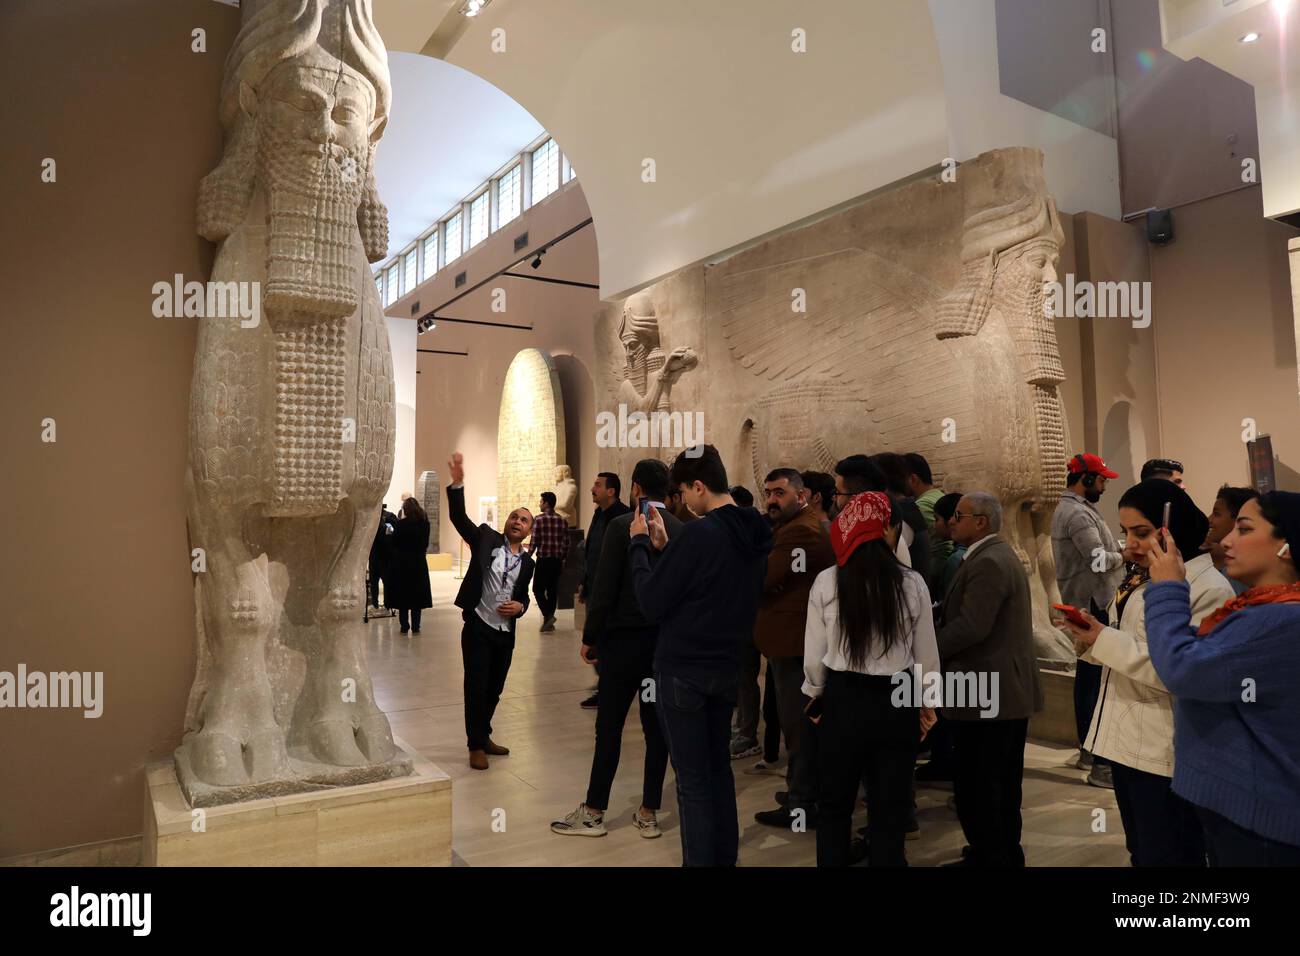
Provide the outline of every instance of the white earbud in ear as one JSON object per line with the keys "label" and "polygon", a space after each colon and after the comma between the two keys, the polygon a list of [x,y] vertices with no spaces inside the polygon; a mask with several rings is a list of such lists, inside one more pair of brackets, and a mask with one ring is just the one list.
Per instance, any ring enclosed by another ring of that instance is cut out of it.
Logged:
{"label": "white earbud in ear", "polygon": [[1277,555],[1280,558],[1285,558],[1289,555],[1290,551],[1290,544],[1286,543],[1278,550]]}

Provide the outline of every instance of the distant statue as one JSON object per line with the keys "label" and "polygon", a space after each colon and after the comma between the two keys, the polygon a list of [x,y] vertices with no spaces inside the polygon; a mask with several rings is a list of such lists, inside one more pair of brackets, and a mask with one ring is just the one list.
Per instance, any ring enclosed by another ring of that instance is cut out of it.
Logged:
{"label": "distant statue", "polygon": [[555,478],[556,484],[554,490],[556,497],[555,511],[566,520],[569,527],[578,527],[577,504],[578,489],[569,465],[561,465],[556,467]]}
{"label": "distant statue", "polygon": [[619,402],[625,404],[630,412],[671,411],[671,389],[682,374],[697,367],[699,362],[698,355],[692,348],[681,346],[666,355],[661,347],[659,323],[650,293],[644,292],[630,297],[624,304],[619,336],[625,352],[624,374],[618,390]]}
{"label": "distant statue", "polygon": [[429,543],[426,550],[428,554],[438,554],[440,549],[439,544],[440,500],[440,483],[436,470],[430,470],[422,473],[417,482],[417,499],[426,513],[431,527]]}

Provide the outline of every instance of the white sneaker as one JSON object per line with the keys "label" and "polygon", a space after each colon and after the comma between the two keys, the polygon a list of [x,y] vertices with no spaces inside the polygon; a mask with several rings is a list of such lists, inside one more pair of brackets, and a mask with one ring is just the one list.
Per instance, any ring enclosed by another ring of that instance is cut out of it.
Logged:
{"label": "white sneaker", "polygon": [[652,839],[660,837],[663,834],[658,825],[657,816],[657,812],[652,812],[651,816],[648,820],[643,818],[639,810],[634,810],[633,816],[635,825],[641,838]]}
{"label": "white sneaker", "polygon": [[596,813],[588,809],[584,804],[580,804],[577,808],[562,819],[551,823],[550,828],[552,832],[562,835],[571,835],[591,837],[604,837],[607,833],[603,821],[603,813]]}

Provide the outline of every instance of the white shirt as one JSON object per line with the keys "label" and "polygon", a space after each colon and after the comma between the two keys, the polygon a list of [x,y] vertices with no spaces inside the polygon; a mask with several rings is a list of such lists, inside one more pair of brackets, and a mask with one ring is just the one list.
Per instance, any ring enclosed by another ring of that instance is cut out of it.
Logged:
{"label": "white shirt", "polygon": [[488,625],[502,631],[509,631],[509,619],[501,616],[496,610],[497,605],[512,600],[513,591],[519,575],[524,555],[522,551],[517,555],[504,546],[494,550],[492,564],[484,577],[480,601],[476,608],[476,613]]}
{"label": "white shirt", "polygon": [[837,595],[837,567],[833,565],[817,574],[810,592],[805,632],[803,692],[810,697],[819,697],[823,691],[828,670],[886,676],[906,671],[914,664],[920,664],[924,672],[939,672],[940,666],[929,591],[921,575],[909,569],[902,570],[906,620],[901,637],[883,656],[870,651],[866,661],[858,667],[850,667],[840,628]]}

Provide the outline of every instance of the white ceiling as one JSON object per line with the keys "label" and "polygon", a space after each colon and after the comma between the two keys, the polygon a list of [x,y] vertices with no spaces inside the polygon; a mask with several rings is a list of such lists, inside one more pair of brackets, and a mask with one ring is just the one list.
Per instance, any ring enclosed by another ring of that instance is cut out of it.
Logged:
{"label": "white ceiling", "polygon": [[380,197],[389,209],[390,255],[396,255],[543,131],[543,127],[519,104],[486,81],[441,59],[389,50],[389,63],[393,86],[392,115],[376,154],[376,177]]}

